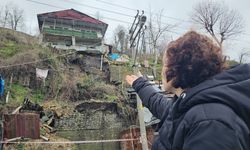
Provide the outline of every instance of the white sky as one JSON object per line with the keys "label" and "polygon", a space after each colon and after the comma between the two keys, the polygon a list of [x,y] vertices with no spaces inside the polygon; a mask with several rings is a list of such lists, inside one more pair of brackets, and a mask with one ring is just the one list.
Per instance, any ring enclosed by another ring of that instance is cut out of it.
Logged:
{"label": "white sky", "polygon": [[[195,25],[190,22],[190,17],[193,8],[195,4],[202,0],[0,0],[0,8],[8,3],[12,3],[25,10],[25,18],[26,30],[25,32],[34,34],[38,29],[37,18],[36,14],[42,13],[72,8],[80,11],[91,16],[96,17],[97,11],[101,16],[101,20],[105,22],[109,25],[108,29],[106,33],[106,38],[108,42],[111,42],[113,34],[113,31],[118,24],[122,25],[126,27],[130,26],[129,22],[132,24],[134,17],[133,17],[136,13],[135,9],[144,10],[147,12],[151,9],[151,11],[157,13],[161,10],[164,10],[163,14],[164,16],[162,22],[172,24],[178,24],[178,26],[173,29],[173,32],[169,32],[169,37],[172,37],[174,39],[186,32],[190,29],[196,27]],[[245,31],[242,35],[237,37],[233,40],[228,40],[224,46],[225,52],[232,59],[238,60],[239,52],[243,49],[250,50],[250,16],[249,18],[250,10],[249,8],[250,4],[250,0],[217,0],[225,3],[231,9],[235,9],[242,15],[245,22]],[[48,4],[53,6],[38,4],[39,2]],[[116,6],[108,4],[111,3]]]}

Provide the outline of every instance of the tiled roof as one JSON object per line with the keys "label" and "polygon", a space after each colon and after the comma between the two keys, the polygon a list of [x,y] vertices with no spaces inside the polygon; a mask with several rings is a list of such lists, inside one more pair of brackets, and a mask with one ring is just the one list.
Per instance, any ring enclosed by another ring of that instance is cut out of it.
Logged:
{"label": "tiled roof", "polygon": [[81,21],[86,22],[97,24],[107,24],[103,22],[87,15],[79,11],[72,9],[67,9],[69,10],[65,10],[59,11],[51,12],[40,14],[37,15],[40,16],[45,16],[57,18],[68,19],[73,20],[77,20]]}

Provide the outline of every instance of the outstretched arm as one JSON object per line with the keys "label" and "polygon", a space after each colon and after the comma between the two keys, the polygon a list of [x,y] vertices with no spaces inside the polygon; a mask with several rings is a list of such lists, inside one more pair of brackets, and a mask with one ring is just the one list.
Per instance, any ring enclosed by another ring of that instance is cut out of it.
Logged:
{"label": "outstretched arm", "polygon": [[170,107],[171,107],[173,99],[167,97],[167,96],[158,92],[148,81],[141,77],[140,77],[138,78],[132,82],[132,86],[138,94],[142,101],[143,105],[147,107],[156,118],[161,119],[164,112],[168,112]]}

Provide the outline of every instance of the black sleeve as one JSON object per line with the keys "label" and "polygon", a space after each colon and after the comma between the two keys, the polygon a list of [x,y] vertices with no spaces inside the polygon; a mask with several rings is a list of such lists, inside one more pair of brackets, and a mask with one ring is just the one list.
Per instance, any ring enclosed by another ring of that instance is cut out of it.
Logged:
{"label": "black sleeve", "polygon": [[237,138],[233,129],[230,128],[223,123],[215,120],[207,120],[198,123],[192,127],[192,128],[189,132],[184,140],[183,150],[234,150],[241,149],[238,142]]}
{"label": "black sleeve", "polygon": [[133,87],[141,99],[144,106],[146,106],[150,111],[156,118],[161,119],[164,112],[168,111],[172,104],[172,99],[168,98],[167,97],[167,96],[160,93],[146,80],[144,78],[140,77],[135,81],[133,83]]}

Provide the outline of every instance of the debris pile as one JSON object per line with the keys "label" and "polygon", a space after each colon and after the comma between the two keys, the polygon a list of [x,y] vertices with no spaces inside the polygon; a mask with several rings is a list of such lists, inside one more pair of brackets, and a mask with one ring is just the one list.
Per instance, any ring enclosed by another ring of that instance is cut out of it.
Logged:
{"label": "debris pile", "polygon": [[25,98],[21,106],[17,107],[11,114],[5,114],[4,117],[4,134],[3,139],[7,142],[27,139],[38,139],[40,138],[47,141],[50,139],[46,137],[46,136],[56,131],[54,127],[55,123],[55,119],[59,117],[58,116],[55,111],[51,110],[44,110],[43,106],[41,106],[38,104],[32,102],[27,98]]}

